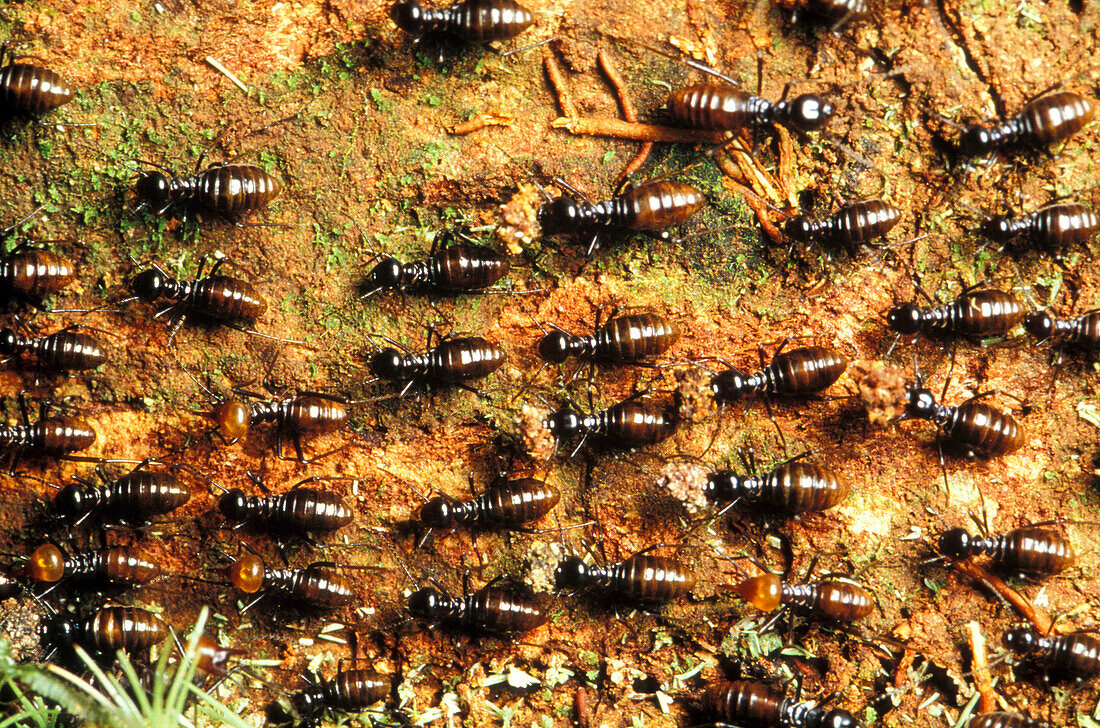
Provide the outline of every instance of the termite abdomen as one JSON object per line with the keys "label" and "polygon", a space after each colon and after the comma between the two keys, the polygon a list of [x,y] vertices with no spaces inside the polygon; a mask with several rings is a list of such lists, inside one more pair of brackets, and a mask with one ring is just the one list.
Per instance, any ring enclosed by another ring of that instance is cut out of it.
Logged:
{"label": "termite abdomen", "polygon": [[672,93],[667,102],[670,117],[676,125],[701,130],[738,132],[745,127],[775,123],[805,134],[823,128],[832,117],[834,110],[832,104],[821,96],[810,94],[801,95],[790,101],[785,100],[773,103],[731,85],[712,83],[696,83]]}
{"label": "termite abdomen", "polygon": [[246,496],[241,489],[233,489],[222,495],[219,501],[219,510],[232,522],[252,521],[263,524],[273,531],[287,529],[298,533],[334,531],[351,523],[354,515],[337,493],[306,487],[296,487],[283,494],[267,497]]}
{"label": "termite abdomen", "polygon": [[814,346],[794,349],[777,354],[769,365],[750,375],[736,369],[729,369],[716,374],[711,381],[711,387],[715,400],[721,403],[728,403],[752,394],[799,396],[814,394],[825,389],[835,382],[847,368],[848,360],[840,351],[831,348]]}
{"label": "termite abdomen", "polygon": [[512,634],[526,632],[541,626],[550,618],[543,598],[515,594],[497,587],[485,587],[457,600],[430,588],[423,588],[413,593],[408,599],[408,609],[415,618],[430,622],[444,622],[453,624],[473,633],[484,631],[501,634]]}
{"label": "termite abdomen", "polygon": [[73,97],[73,91],[56,72],[40,66],[24,63],[12,63],[0,68],[0,112],[9,113],[38,113],[54,109],[70,102]]}
{"label": "termite abdomen", "polygon": [[548,362],[561,363],[571,356],[618,363],[633,363],[657,357],[673,345],[680,335],[679,326],[657,314],[643,313],[625,315],[613,318],[589,335],[576,336],[557,329],[547,334],[538,342],[539,357]]}
{"label": "termite abdomen", "polygon": [[16,253],[0,259],[0,300],[15,297],[29,299],[41,299],[57,293],[72,283],[75,277],[75,267],[69,260],[53,252],[42,250],[31,250],[26,252]]}
{"label": "termite abdomen", "polygon": [[88,370],[96,368],[107,361],[107,353],[96,337],[66,329],[42,337],[28,338],[20,336],[11,329],[2,329],[0,333],[0,356],[13,356],[25,352],[32,354],[41,368],[49,368],[62,372],[74,370]]}

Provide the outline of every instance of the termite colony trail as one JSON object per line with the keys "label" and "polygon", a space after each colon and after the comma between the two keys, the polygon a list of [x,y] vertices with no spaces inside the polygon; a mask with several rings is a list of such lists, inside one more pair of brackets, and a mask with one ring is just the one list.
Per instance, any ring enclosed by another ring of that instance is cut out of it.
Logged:
{"label": "termite colony trail", "polygon": [[[807,0],[665,3],[438,0],[272,5],[272,13],[203,13],[201,31],[178,4],[119,0],[89,23],[60,0],[0,4],[0,451],[0,682],[19,702],[0,724],[158,724],[177,696],[185,724],[543,725],[781,728],[1092,725],[1100,667],[1100,528],[1095,521],[1100,323],[1096,10],[1090,2]],[[207,608],[190,687],[189,632]]]}

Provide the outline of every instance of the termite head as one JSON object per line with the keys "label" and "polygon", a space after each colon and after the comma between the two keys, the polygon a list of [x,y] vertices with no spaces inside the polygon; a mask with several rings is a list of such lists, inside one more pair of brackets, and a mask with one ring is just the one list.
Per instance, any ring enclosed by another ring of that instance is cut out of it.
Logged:
{"label": "termite head", "polygon": [[890,328],[900,334],[911,335],[919,333],[921,321],[921,311],[917,306],[911,303],[905,303],[893,307],[887,314],[887,323]]}
{"label": "termite head", "polygon": [[570,343],[570,338],[565,332],[554,330],[542,337],[539,342],[538,347],[539,356],[545,361],[551,363],[562,363],[568,358],[571,352]]}
{"label": "termite head", "polygon": [[788,220],[784,227],[784,232],[790,239],[802,242],[807,242],[816,231],[812,220],[804,215],[798,215]]}
{"label": "termite head", "polygon": [[402,266],[394,257],[384,256],[382,258],[367,276],[366,285],[369,289],[390,289],[399,287],[402,282]]}
{"label": "termite head", "polygon": [[416,33],[420,31],[423,23],[424,15],[424,10],[416,0],[408,0],[406,1],[396,2],[390,9],[390,18],[398,27],[407,32],[412,33]]}
{"label": "termite head", "polygon": [[828,124],[834,113],[834,107],[828,100],[821,96],[813,94],[803,94],[794,99],[790,104],[787,114],[788,125],[800,132],[806,133],[819,130]]}
{"label": "termite head", "polygon": [[854,716],[848,711],[841,709],[834,709],[826,712],[820,724],[821,728],[857,728],[860,724]]}
{"label": "termite head", "polygon": [[50,583],[59,581],[63,577],[65,567],[63,553],[56,545],[47,543],[37,548],[30,557],[26,566],[27,575],[30,579],[41,582]]}
{"label": "termite head", "polygon": [[70,484],[62,489],[57,496],[55,503],[57,510],[66,517],[75,517],[89,510],[94,504],[94,498],[77,484]]}
{"label": "termite head", "polygon": [[257,555],[249,554],[236,561],[227,568],[227,575],[230,582],[233,586],[248,594],[256,593],[262,587],[266,570],[263,562]]}
{"label": "termite head", "polygon": [[1023,324],[1026,331],[1032,336],[1040,340],[1046,340],[1052,336],[1055,326],[1055,320],[1047,311],[1036,311],[1026,317]]}
{"label": "termite head", "polygon": [[719,402],[729,402],[737,399],[748,393],[752,388],[749,378],[745,373],[734,368],[730,368],[720,372],[711,379],[711,388],[714,399]]}
{"label": "termite head", "polygon": [[1034,630],[1028,627],[1016,627],[1005,632],[1002,639],[1004,646],[1018,655],[1027,655],[1034,651],[1038,646],[1038,636]]}
{"label": "termite head", "polygon": [[905,412],[901,419],[932,419],[935,413],[937,405],[935,395],[928,389],[921,387],[911,387],[908,393],[908,401]]}
{"label": "termite head", "polygon": [[11,356],[17,353],[18,336],[13,329],[6,328],[0,331],[0,356]]}
{"label": "termite head", "polygon": [[217,430],[226,440],[233,441],[238,440],[246,434],[251,423],[251,408],[245,403],[238,400],[226,400],[216,405],[210,412],[208,417],[217,425]]}
{"label": "termite head", "polygon": [[410,595],[407,604],[410,614],[415,618],[430,622],[438,620],[444,610],[444,603],[445,599],[437,590],[430,588],[422,588]]}
{"label": "termite head", "polygon": [[574,199],[566,196],[562,196],[545,203],[538,210],[538,221],[545,235],[550,235],[574,232],[580,228],[583,217],[581,205]]}
{"label": "termite head", "polygon": [[403,378],[405,371],[405,359],[399,351],[393,348],[386,348],[374,355],[370,362],[370,369],[373,375],[381,379],[392,380]]}
{"label": "termite head", "polygon": [[52,645],[59,648],[65,648],[73,646],[77,640],[79,627],[76,621],[62,616],[56,616],[42,625],[41,630],[41,639],[43,643]]}
{"label": "termite head", "polygon": [[139,199],[158,210],[169,204],[172,192],[173,181],[171,177],[159,171],[145,171],[140,174],[135,185],[135,191]]}
{"label": "termite head", "polygon": [[953,528],[946,531],[940,536],[938,546],[940,553],[948,557],[959,559],[965,558],[969,555],[972,541],[971,535],[964,528]]}
{"label": "termite head", "polygon": [[157,268],[151,268],[138,274],[131,279],[129,286],[132,293],[143,300],[151,302],[163,296],[169,284],[170,278]]}
{"label": "termite head", "polygon": [[223,515],[231,521],[237,522],[246,520],[249,514],[249,510],[247,497],[241,489],[231,489],[223,494],[220,498],[218,506]]}
{"label": "termite head", "polygon": [[959,139],[958,146],[962,153],[973,156],[986,154],[992,150],[999,139],[992,129],[976,125],[967,128]]}
{"label": "termite head", "polygon": [[1008,215],[996,215],[989,218],[983,222],[980,228],[980,232],[984,235],[996,241],[1007,241],[1014,237],[1017,231],[1017,226],[1014,219]]}
{"label": "termite head", "polygon": [[450,500],[442,497],[437,497],[429,500],[420,507],[419,518],[422,525],[431,529],[448,529],[454,524],[454,509]]}
{"label": "termite head", "polygon": [[579,589],[584,585],[588,572],[588,567],[579,557],[571,556],[560,561],[555,569],[554,575],[556,589]]}
{"label": "termite head", "polygon": [[581,414],[569,408],[564,408],[559,410],[550,412],[544,423],[545,427],[553,437],[558,439],[576,434],[580,431],[582,419]]}

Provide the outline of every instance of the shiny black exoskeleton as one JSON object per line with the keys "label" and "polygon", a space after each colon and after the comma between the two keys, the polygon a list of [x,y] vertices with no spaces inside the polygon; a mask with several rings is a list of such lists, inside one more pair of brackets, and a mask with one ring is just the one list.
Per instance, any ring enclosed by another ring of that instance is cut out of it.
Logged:
{"label": "shiny black exoskeleton", "polygon": [[403,394],[416,383],[427,385],[460,385],[488,376],[504,363],[507,355],[501,347],[481,337],[445,338],[439,345],[421,353],[403,353],[394,348],[386,348],[373,355],[370,362],[371,372],[378,378],[383,380],[408,382]]}
{"label": "shiny black exoskeleton", "polygon": [[90,653],[113,655],[116,651],[137,652],[145,650],[164,640],[168,633],[167,625],[156,615],[144,609],[129,607],[105,607],[83,618],[66,615],[55,615],[43,625],[41,637],[44,645],[49,645],[53,650],[70,648],[78,644]]}
{"label": "shiny black exoskeleton", "polygon": [[560,492],[557,488],[542,481],[531,478],[523,478],[494,484],[484,493],[468,501],[462,501],[445,497],[434,497],[421,506],[418,517],[422,526],[432,529],[450,529],[458,525],[473,526],[483,526],[513,529],[535,522],[547,514],[560,500]]}
{"label": "shiny black exoskeleton", "polygon": [[680,335],[679,327],[672,321],[653,313],[626,314],[612,318],[589,335],[577,336],[556,328],[544,336],[538,343],[538,353],[543,360],[552,363],[561,363],[571,357],[617,363],[633,363],[655,358],[672,346]]}
{"label": "shiny black exoskeleton", "polygon": [[798,215],[787,221],[784,228],[787,236],[795,240],[806,242],[819,238],[828,243],[858,246],[866,244],[877,238],[884,236],[897,225],[901,218],[901,210],[890,203],[879,200],[867,200],[847,205],[828,217],[820,219],[811,218],[804,215]]}
{"label": "shiny black exoskeleton", "polygon": [[414,290],[432,293],[453,294],[475,291],[490,287],[509,273],[510,265],[507,257],[492,249],[481,245],[463,243],[449,244],[433,253],[426,259],[402,263],[390,256],[383,256],[367,276],[363,287],[368,288],[365,298],[383,290]]}
{"label": "shiny black exoskeleton", "polygon": [[1003,336],[1024,320],[1024,310],[1015,297],[1002,291],[989,289],[975,291],[967,290],[949,304],[928,308],[921,308],[913,304],[901,304],[892,308],[887,315],[887,324],[900,335],[922,335],[936,337],[958,336],[971,339],[980,339]]}
{"label": "shiny black exoskeleton", "polygon": [[297,534],[334,531],[351,523],[355,514],[344,503],[342,497],[335,493],[306,486],[303,483],[314,482],[318,478],[311,478],[300,482],[285,493],[266,497],[248,496],[240,489],[229,490],[221,496],[218,507],[227,520],[233,523],[251,522],[278,534],[290,531]]}
{"label": "shiny black exoskeleton", "polygon": [[0,330],[0,357],[12,357],[22,354],[28,354],[36,360],[40,369],[64,372],[94,369],[108,361],[105,347],[93,336],[75,331],[75,325],[49,335],[38,337],[25,337],[8,328]]}
{"label": "shiny black exoskeleton", "polygon": [[331,679],[321,678],[313,685],[290,696],[290,703],[296,713],[295,718],[307,724],[313,724],[321,718],[326,711],[336,711],[346,713],[357,713],[386,698],[391,693],[391,677],[369,669],[350,669],[338,671]]}
{"label": "shiny black exoskeleton", "polygon": [[674,92],[667,102],[670,117],[676,125],[693,129],[737,132],[747,127],[778,124],[800,133],[818,131],[828,124],[834,113],[834,106],[824,97],[814,94],[803,94],[789,101],[784,98],[774,103],[749,93],[735,86],[715,83],[697,83]]}
{"label": "shiny black exoskeleton", "polygon": [[770,364],[751,374],[732,368],[718,373],[711,380],[711,388],[715,400],[720,403],[729,403],[751,395],[770,395],[801,396],[820,392],[835,382],[847,368],[848,361],[844,354],[835,349],[815,346],[794,349],[776,354]]}
{"label": "shiny black exoskeleton", "polygon": [[98,473],[102,482],[98,485],[90,481],[73,478],[76,482],[63,488],[56,497],[55,508],[62,518],[75,523],[80,523],[90,518],[100,523],[144,525],[153,517],[170,513],[185,504],[190,498],[190,489],[171,473],[135,470],[114,480],[108,480],[103,472]]}
{"label": "shiny black exoskeleton", "polygon": [[[16,114],[35,114],[50,110],[71,102],[73,98],[73,91],[57,72],[44,67],[32,64],[14,62],[14,56],[11,55],[13,62],[0,66],[0,117],[9,116]],[[4,43],[0,48],[0,65],[8,53],[8,43]]]}

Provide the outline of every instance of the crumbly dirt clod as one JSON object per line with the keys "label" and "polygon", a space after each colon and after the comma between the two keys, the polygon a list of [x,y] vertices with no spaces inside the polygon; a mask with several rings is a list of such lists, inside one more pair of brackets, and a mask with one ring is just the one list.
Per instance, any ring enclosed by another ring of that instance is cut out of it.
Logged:
{"label": "crumbly dirt clod", "polygon": [[907,394],[908,380],[903,371],[882,362],[861,362],[851,365],[850,370],[857,385],[860,398],[867,413],[869,422],[876,427],[887,427],[895,422],[904,414],[908,398]]}
{"label": "crumbly dirt clod", "polygon": [[675,399],[680,419],[687,422],[696,423],[703,421],[717,410],[717,405],[714,398],[711,386],[712,375],[700,369],[692,368],[675,372],[678,383],[675,395]]}
{"label": "crumbly dirt clod", "polygon": [[527,571],[527,582],[534,592],[543,593],[554,591],[555,586],[554,574],[557,564],[567,555],[563,544],[555,542],[553,543],[536,543],[532,544],[526,555]]}
{"label": "crumbly dirt clod", "polygon": [[540,460],[546,460],[553,456],[555,449],[555,440],[545,425],[546,413],[528,405],[524,405],[516,422],[515,431],[521,440],[525,450],[531,457]]}
{"label": "crumbly dirt clod", "polygon": [[537,219],[537,213],[543,201],[542,193],[532,184],[524,184],[501,208],[501,216],[504,222],[497,230],[497,235],[505,244],[510,254],[519,255],[537,239],[541,236],[541,228]]}
{"label": "crumbly dirt clod", "polygon": [[13,598],[0,603],[0,615],[4,616],[0,624],[0,636],[9,640],[14,658],[20,662],[36,659],[41,653],[41,624],[43,617],[41,609],[30,599],[21,600]]}
{"label": "crumbly dirt clod", "polygon": [[682,503],[686,511],[693,516],[698,514],[709,508],[709,503],[705,495],[709,472],[707,468],[697,463],[669,462],[662,470],[657,482],[659,486],[665,489],[677,500]]}

